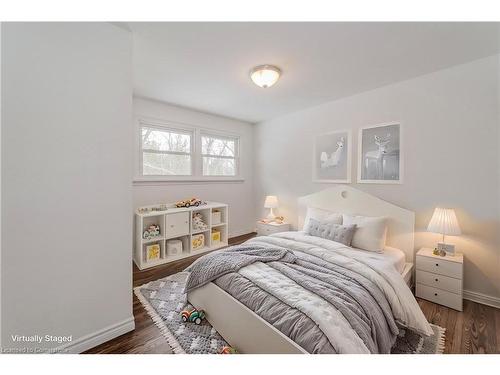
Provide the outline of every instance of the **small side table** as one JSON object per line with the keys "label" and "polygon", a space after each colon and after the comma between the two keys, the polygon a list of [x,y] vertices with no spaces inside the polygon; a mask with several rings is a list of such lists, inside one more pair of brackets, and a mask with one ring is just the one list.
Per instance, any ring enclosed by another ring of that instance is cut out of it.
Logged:
{"label": "small side table", "polygon": [[280,223],[282,224],[274,223],[263,223],[259,221],[257,223],[257,235],[259,236],[263,236],[270,235],[276,233],[288,231],[290,230],[290,224],[288,223]]}
{"label": "small side table", "polygon": [[442,257],[433,254],[432,249],[428,248],[422,248],[417,252],[416,259],[416,296],[460,311],[463,311],[463,254]]}

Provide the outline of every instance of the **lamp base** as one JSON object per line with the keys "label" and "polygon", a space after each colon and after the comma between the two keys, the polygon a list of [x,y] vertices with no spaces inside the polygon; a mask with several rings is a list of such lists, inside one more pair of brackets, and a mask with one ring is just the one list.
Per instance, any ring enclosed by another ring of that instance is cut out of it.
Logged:
{"label": "lamp base", "polygon": [[275,218],[274,211],[273,213],[273,208],[270,208],[270,211],[268,215],[267,214],[267,218],[269,221],[273,221]]}
{"label": "lamp base", "polygon": [[437,249],[441,251],[441,250],[446,252],[447,255],[454,256],[455,254],[455,245],[442,242],[438,242],[437,247]]}

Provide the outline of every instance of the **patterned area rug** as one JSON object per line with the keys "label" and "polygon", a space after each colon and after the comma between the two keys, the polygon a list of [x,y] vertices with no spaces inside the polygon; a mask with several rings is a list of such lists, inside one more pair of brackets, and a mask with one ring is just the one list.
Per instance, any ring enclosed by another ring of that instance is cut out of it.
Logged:
{"label": "patterned area rug", "polygon": [[[205,319],[200,326],[193,323],[184,323],[181,318],[181,311],[192,306],[187,303],[186,295],[183,291],[187,274],[182,272],[135,288],[134,292],[164,336],[171,347],[174,353],[203,354],[215,354],[220,352],[223,346],[228,345],[213,327]],[[400,333],[392,350],[392,354],[438,354],[443,352],[445,341],[445,329],[436,325],[430,324],[435,334],[430,337],[423,337],[413,331],[405,329],[400,329]]]}

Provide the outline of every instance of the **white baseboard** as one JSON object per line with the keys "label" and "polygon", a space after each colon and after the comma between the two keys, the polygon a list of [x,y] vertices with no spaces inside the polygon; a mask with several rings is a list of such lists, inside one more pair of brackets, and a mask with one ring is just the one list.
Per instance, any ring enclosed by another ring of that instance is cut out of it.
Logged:
{"label": "white baseboard", "polygon": [[228,237],[231,238],[236,237],[247,234],[254,232],[256,231],[254,230],[237,230],[239,231],[235,231],[228,234]]}
{"label": "white baseboard", "polygon": [[467,290],[463,290],[463,298],[471,301],[490,306],[497,308],[500,308],[500,298],[492,296],[487,295],[480,293]]}
{"label": "white baseboard", "polygon": [[56,352],[72,354],[78,354],[90,349],[110,340],[135,329],[134,317],[132,315],[131,317],[121,322],[116,323],[100,330],[80,338],[70,343],[61,346],[57,348]]}

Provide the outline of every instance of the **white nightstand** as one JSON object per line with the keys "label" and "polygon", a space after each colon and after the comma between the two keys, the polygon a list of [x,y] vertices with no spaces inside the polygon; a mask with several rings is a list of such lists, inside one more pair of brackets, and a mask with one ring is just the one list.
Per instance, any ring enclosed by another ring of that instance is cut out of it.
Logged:
{"label": "white nightstand", "polygon": [[263,236],[270,235],[276,233],[288,231],[290,230],[290,224],[288,223],[276,224],[278,223],[267,223],[257,222],[257,235],[259,236]]}
{"label": "white nightstand", "polygon": [[448,255],[444,257],[434,255],[432,249],[428,248],[421,248],[416,255],[416,296],[457,310],[463,311],[463,255],[459,254],[452,256]]}

